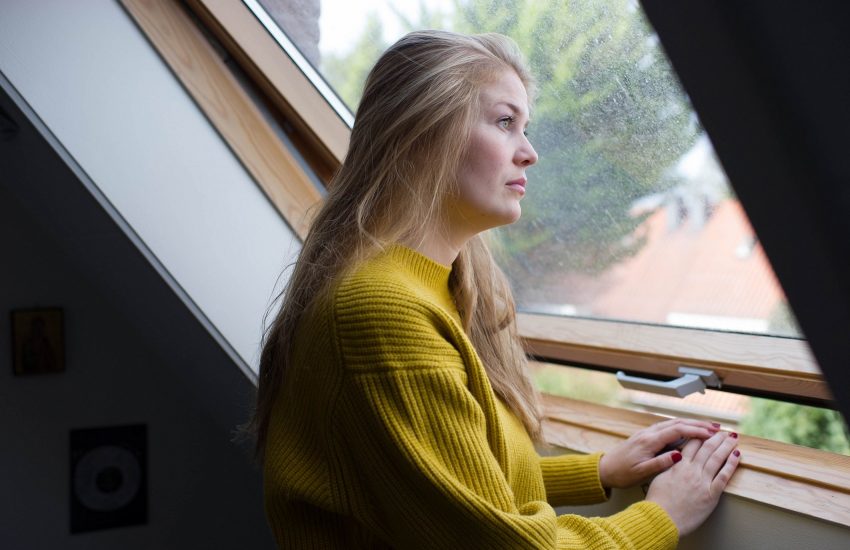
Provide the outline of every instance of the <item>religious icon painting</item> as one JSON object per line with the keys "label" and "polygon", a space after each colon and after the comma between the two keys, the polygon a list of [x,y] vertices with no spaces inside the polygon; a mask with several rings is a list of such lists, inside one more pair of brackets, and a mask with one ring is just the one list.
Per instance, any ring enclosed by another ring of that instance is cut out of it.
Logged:
{"label": "religious icon painting", "polygon": [[63,312],[58,308],[43,309],[15,310],[11,311],[12,342],[12,361],[14,374],[18,376],[61,372],[65,370]]}

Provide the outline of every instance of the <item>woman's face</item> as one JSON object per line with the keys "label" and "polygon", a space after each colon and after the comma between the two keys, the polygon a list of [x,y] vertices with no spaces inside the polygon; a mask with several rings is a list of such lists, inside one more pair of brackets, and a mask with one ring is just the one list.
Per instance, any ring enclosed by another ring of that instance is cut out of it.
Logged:
{"label": "woman's face", "polygon": [[528,100],[526,89],[514,71],[508,70],[493,82],[483,87],[480,98],[480,111],[478,119],[473,126],[468,150],[458,175],[458,196],[454,197],[449,209],[451,216],[451,230],[458,236],[468,237],[490,228],[515,222],[521,215],[520,201],[526,192],[526,169],[537,161],[537,154],[526,137],[525,131],[529,121]]}

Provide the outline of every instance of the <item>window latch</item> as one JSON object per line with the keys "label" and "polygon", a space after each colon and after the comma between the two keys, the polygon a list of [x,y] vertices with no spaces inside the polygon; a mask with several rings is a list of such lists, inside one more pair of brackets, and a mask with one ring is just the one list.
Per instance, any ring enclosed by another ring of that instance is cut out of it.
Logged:
{"label": "window latch", "polygon": [[722,384],[718,376],[711,370],[702,369],[680,366],[678,370],[682,376],[676,379],[664,382],[645,378],[627,375],[622,371],[617,372],[616,378],[621,385],[626,388],[680,397],[684,397],[696,392],[704,393],[706,387],[720,388]]}

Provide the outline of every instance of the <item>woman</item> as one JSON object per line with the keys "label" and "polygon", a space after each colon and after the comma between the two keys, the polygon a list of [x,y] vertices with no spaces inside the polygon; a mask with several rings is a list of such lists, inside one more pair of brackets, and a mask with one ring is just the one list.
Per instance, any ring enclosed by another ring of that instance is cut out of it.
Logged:
{"label": "woman", "polygon": [[[264,345],[255,425],[264,466],[265,505],[269,520],[280,547],[351,548],[671,548],[709,515],[738,463],[735,437],[706,422],[671,420],[643,430],[608,453],[540,458],[532,445],[541,433],[536,394],[525,372],[526,361],[516,333],[514,305],[506,280],[491,258],[481,232],[518,220],[527,171],[538,159],[524,132],[529,119],[531,78],[513,41],[498,35],[465,36],[428,30],[409,34],[385,52],[368,77],[346,157],[313,224]],[[662,471],[653,481],[646,499],[607,519],[555,514],[552,506],[605,501],[610,488],[633,486]],[[690,440],[681,450],[655,454],[683,437]]]}

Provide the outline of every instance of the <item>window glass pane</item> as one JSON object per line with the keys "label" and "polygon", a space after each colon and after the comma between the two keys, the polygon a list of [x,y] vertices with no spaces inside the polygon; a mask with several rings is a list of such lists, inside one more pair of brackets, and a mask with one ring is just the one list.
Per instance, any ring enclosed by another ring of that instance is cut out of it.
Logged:
{"label": "window glass pane", "polygon": [[[631,0],[442,0],[430,2],[390,0],[322,0],[318,23],[302,41],[311,61],[352,110],[356,108],[366,73],[383,50],[406,31],[421,28],[442,28],[464,32],[497,31],[513,37],[521,46],[539,82],[540,91],[529,132],[541,161],[529,171],[528,192],[523,202],[523,217],[517,224],[494,231],[500,262],[510,278],[520,310],[721,330],[801,337],[783,293],[735,195],[638,2]],[[317,4],[287,0],[261,0],[284,25],[310,27],[290,18],[288,24],[274,4]]]}
{"label": "window glass pane", "polygon": [[622,388],[613,374],[544,363],[532,363],[533,377],[539,389],[544,393],[673,417],[696,418],[720,422],[724,429],[737,431],[744,434],[850,455],[850,441],[846,425],[837,411],[711,390],[679,398]]}

